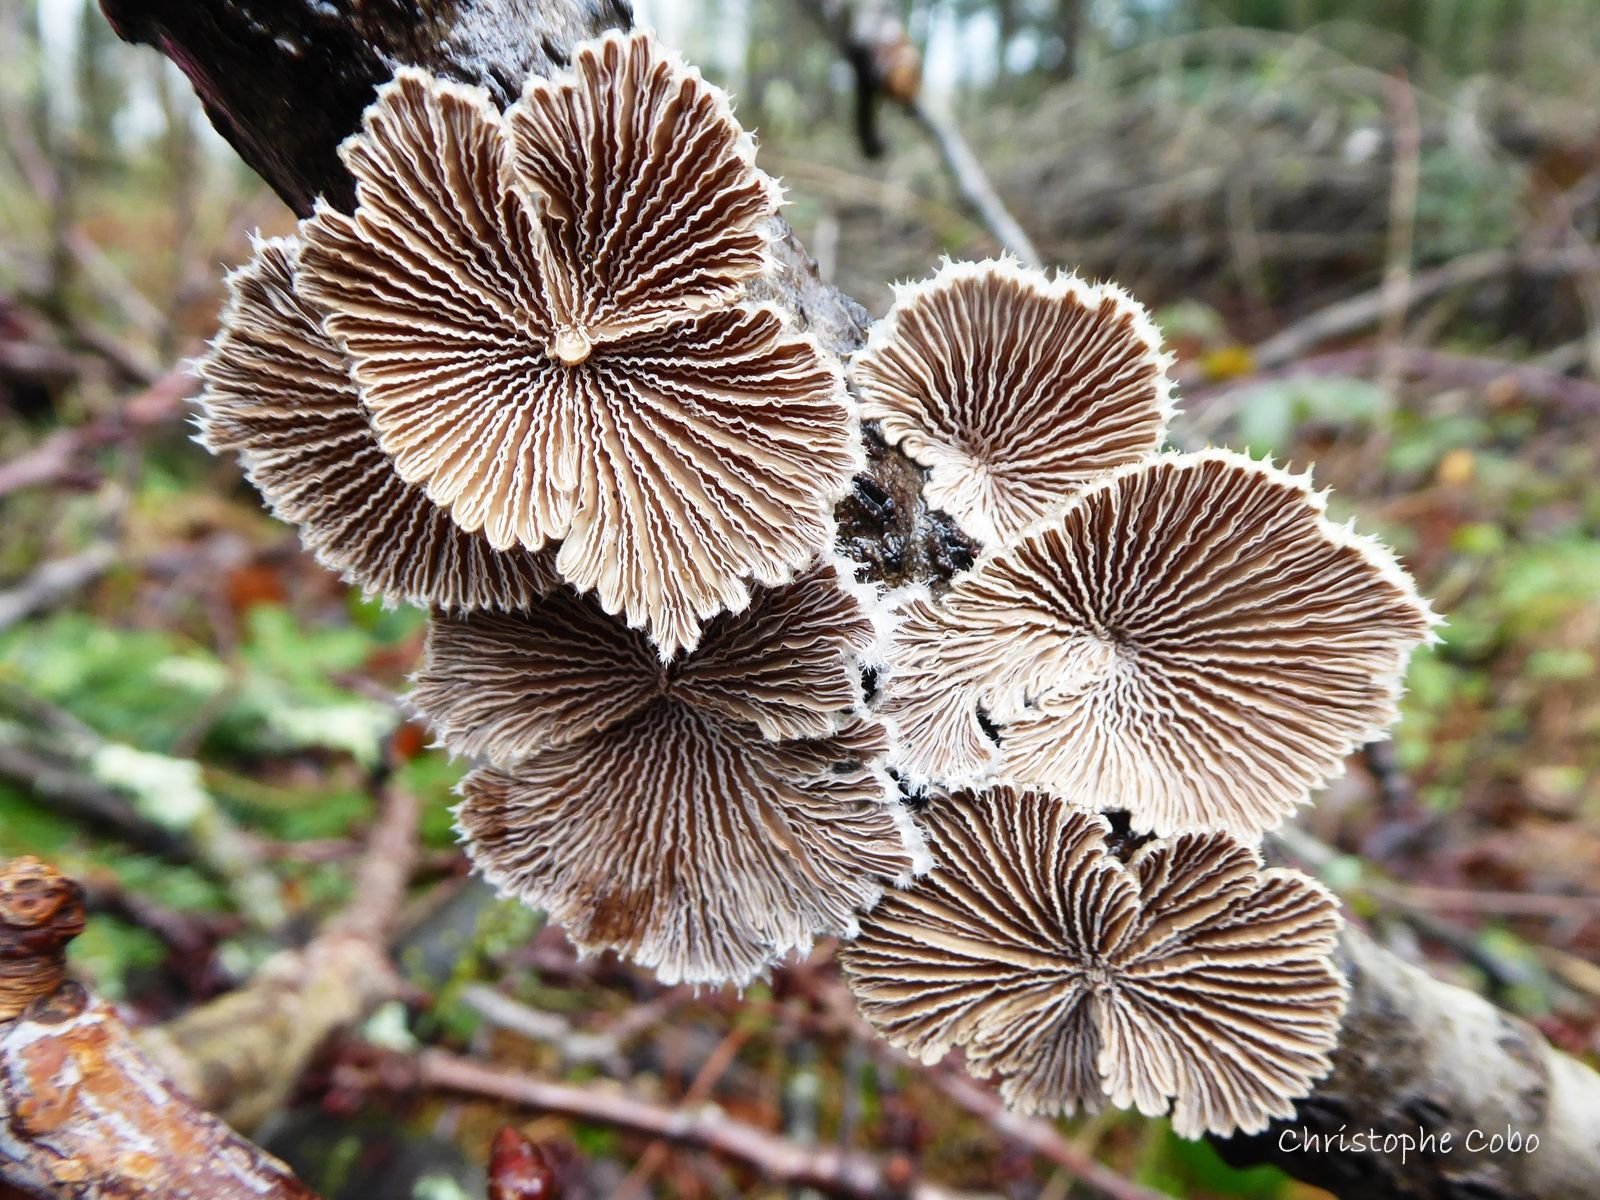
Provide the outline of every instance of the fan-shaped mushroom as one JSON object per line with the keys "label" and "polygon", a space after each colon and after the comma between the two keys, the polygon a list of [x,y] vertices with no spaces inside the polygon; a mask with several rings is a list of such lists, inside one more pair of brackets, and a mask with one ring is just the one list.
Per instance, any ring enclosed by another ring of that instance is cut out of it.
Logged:
{"label": "fan-shaped mushroom", "polygon": [[291,238],[258,241],[253,261],[228,277],[229,297],[218,336],[197,368],[205,386],[199,398],[200,441],[215,453],[237,451],[250,478],[279,518],[299,526],[302,539],[318,560],[366,590],[390,599],[451,609],[520,607],[558,585],[553,552],[531,553],[518,546],[499,553],[482,538],[463,531],[417,487],[403,482],[376,444],[341,354],[322,330],[319,310],[294,290],[299,245]]}
{"label": "fan-shaped mushroom", "polygon": [[881,764],[887,745],[880,725],[849,713],[860,701],[858,656],[872,644],[872,624],[850,586],[832,567],[815,567],[793,583],[759,591],[748,610],[711,621],[699,650],[663,666],[643,636],[606,617],[591,598],[561,592],[523,614],[435,618],[412,700],[455,750],[486,755],[495,765],[468,776],[457,816],[477,866],[504,890],[547,910],[584,949],[615,948],[674,981],[745,983],[766,965],[824,932],[854,933],[856,911],[873,903],[887,882],[906,879],[920,864],[920,843]]}
{"label": "fan-shaped mushroom", "polygon": [[726,304],[768,266],[769,220],[783,199],[780,185],[755,167],[755,143],[734,117],[728,97],[644,33],[611,34],[576,49],[570,73],[554,80],[531,76],[520,100],[506,115],[516,175],[540,200],[551,301],[562,340],[575,350],[694,311]]}
{"label": "fan-shaped mushroom", "polygon": [[[1126,808],[1139,832],[1224,827],[1250,839],[1279,823],[1316,786],[1339,771],[1345,754],[1392,723],[1406,661],[1436,620],[1388,549],[1328,519],[1304,480],[1223,450],[1163,457],[1119,472],[1086,490],[1057,518],[986,558],[939,601],[911,601],[890,641],[883,713],[900,731],[896,762],[911,778],[961,785],[991,778],[1043,788],[1087,808]],[[998,747],[984,727],[1000,729]]]}
{"label": "fan-shaped mushroom", "polygon": [[385,87],[342,153],[358,187],[353,217],[322,206],[306,224],[299,287],[327,311],[325,326],[348,356],[378,441],[401,475],[496,548],[559,546],[560,575],[649,633],[663,659],[696,643],[704,620],[749,602],[748,582],[779,584],[808,562],[831,537],[831,503],[847,486],[859,455],[851,409],[836,365],[806,336],[789,332],[778,308],[733,303],[735,292],[762,268],[776,189],[751,163],[749,144],[720,95],[644,35],[611,36],[577,50],[574,72],[556,83],[536,82],[504,121],[484,95],[405,68]]}
{"label": "fan-shaped mushroom", "polygon": [[1335,900],[1324,888],[1293,871],[1263,870],[1256,854],[1223,833],[1193,833],[1144,845],[1126,865],[1106,849],[1107,821],[1045,794],[1002,790],[937,798],[922,819],[937,866],[907,890],[890,892],[862,922],[860,937],[841,951],[847,980],[867,1018],[887,1039],[930,1064],[958,1045],[975,1071],[999,1076],[1007,1105],[1026,1112],[1067,1113],[1109,1102],[1156,1116],[1171,1110],[1174,1129],[1182,1136],[1260,1131],[1327,1071],[1345,1001],[1344,982],[1330,960],[1339,921]]}
{"label": "fan-shaped mushroom", "polygon": [[1150,454],[1161,443],[1172,409],[1170,379],[1158,332],[1141,306],[1113,285],[1090,285],[1072,275],[1048,276],[1002,260],[976,263],[946,263],[932,279],[897,289],[895,303],[850,371],[862,399],[862,418],[880,422],[885,438],[930,471],[924,493],[930,503],[951,513],[967,533],[988,544],[1002,541],[1056,510],[1093,478]]}

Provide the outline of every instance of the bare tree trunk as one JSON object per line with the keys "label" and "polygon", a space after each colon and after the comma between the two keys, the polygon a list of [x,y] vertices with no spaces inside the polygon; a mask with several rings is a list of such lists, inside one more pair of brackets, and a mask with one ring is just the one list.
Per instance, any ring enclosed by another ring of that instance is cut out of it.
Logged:
{"label": "bare tree trunk", "polygon": [[1061,42],[1061,56],[1055,71],[1061,78],[1070,79],[1076,76],[1079,66],[1083,25],[1083,0],[1057,0],[1057,29]]}
{"label": "bare tree trunk", "polygon": [[[1289,1173],[1363,1200],[1420,1200],[1470,1196],[1478,1200],[1570,1200],[1590,1193],[1600,1149],[1600,1075],[1556,1052],[1530,1027],[1499,1012],[1471,993],[1435,981],[1352,930],[1346,935],[1342,960],[1353,988],[1334,1073],[1300,1104],[1297,1117],[1262,1137],[1226,1144],[1236,1163],[1275,1162]],[[485,86],[501,103],[511,99],[526,71],[547,71],[564,59],[574,40],[631,21],[623,0],[283,0],[270,6],[241,0],[101,0],[119,34],[155,45],[184,69],[220,130],[298,213],[308,213],[317,194],[348,208],[354,191],[335,153],[375,89],[399,63],[417,64],[456,79]],[[905,459],[875,443],[872,465],[839,511],[844,547],[887,583],[944,579],[964,564],[971,550],[943,514],[929,511],[921,498],[921,473]],[[859,304],[819,280],[812,262],[785,225],[778,245],[784,268],[760,287],[836,353],[849,353],[863,342],[867,320]],[[1452,1148],[1424,1153],[1399,1138],[1450,1133]],[[1522,1137],[1520,1149],[1503,1144],[1507,1125]],[[1312,1136],[1329,1140],[1314,1150],[1306,1147]],[[1377,1145],[1354,1134],[1377,1131]]]}

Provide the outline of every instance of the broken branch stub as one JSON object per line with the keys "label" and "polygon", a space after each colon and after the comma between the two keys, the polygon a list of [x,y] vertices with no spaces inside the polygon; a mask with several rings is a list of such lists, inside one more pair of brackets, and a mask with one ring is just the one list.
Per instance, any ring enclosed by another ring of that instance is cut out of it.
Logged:
{"label": "broken branch stub", "polygon": [[83,930],[85,918],[83,887],[34,857],[21,857],[6,863],[0,874],[0,1022],[15,1019],[36,1000],[53,995],[66,979],[66,945]]}
{"label": "broken branch stub", "polygon": [[81,886],[36,859],[22,858],[0,864],[0,1181],[43,1200],[65,1195],[90,1200],[316,1200],[286,1167],[192,1104],[147,1058],[114,1010],[65,976],[65,947],[84,928],[83,893]]}

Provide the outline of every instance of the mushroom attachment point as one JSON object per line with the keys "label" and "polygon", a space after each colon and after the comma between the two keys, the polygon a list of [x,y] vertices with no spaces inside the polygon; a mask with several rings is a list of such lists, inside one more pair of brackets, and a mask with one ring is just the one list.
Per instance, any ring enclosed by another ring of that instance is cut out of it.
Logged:
{"label": "mushroom attachment point", "polygon": [[456,817],[477,867],[502,890],[548,912],[584,951],[615,949],[672,982],[747,983],[768,965],[823,933],[854,934],[858,912],[923,866],[920,840],[881,764],[888,745],[881,726],[854,713],[861,700],[859,657],[872,644],[872,625],[852,587],[830,566],[816,566],[789,585],[759,590],[749,610],[712,620],[698,650],[664,666],[642,635],[607,617],[591,599],[563,591],[519,616],[435,617],[412,699],[452,748],[492,760],[466,778]]}
{"label": "mushroom attachment point", "polygon": [[220,332],[197,367],[204,386],[198,399],[200,440],[212,453],[237,452],[247,475],[279,518],[299,526],[302,541],[321,563],[367,591],[390,600],[455,609],[522,607],[560,584],[553,550],[533,554],[518,545],[502,552],[463,530],[418,487],[404,482],[376,443],[341,353],[322,329],[320,310],[295,289],[300,246],[294,238],[257,241],[253,261],[230,275]]}
{"label": "mushroom attachment point", "polygon": [[846,978],[867,1020],[889,1040],[928,1064],[959,1046],[974,1072],[999,1076],[1003,1100],[1022,1112],[1064,1114],[1109,1103],[1153,1115],[1170,1114],[1181,1137],[1261,1131],[1273,1119],[1293,1115],[1293,1103],[1327,1072],[1346,1000],[1345,983],[1330,959],[1341,920],[1332,894],[1297,872],[1263,868],[1256,853],[1223,833],[1193,833],[1143,845],[1126,864],[1106,848],[1107,821],[1045,794],[1000,790],[936,798],[922,820],[937,866],[907,890],[890,892],[863,921],[860,937],[841,951]]}
{"label": "mushroom attachment point", "polygon": [[749,585],[787,581],[832,539],[831,505],[847,488],[860,458],[856,422],[837,364],[771,306],[742,303],[745,286],[768,267],[768,226],[780,196],[775,184],[755,168],[750,140],[733,118],[725,97],[644,34],[611,35],[580,47],[564,78],[532,81],[504,118],[482,93],[406,67],[384,88],[341,153],[356,183],[357,208],[349,217],[323,205],[304,225],[300,289],[326,311],[325,327],[346,354],[376,438],[399,474],[496,549],[558,547],[559,575],[650,635],[662,660],[695,645],[705,620],[749,603]]}
{"label": "mushroom attachment point", "polygon": [[945,264],[931,280],[897,289],[896,301],[850,369],[865,419],[880,422],[884,437],[929,471],[924,493],[930,504],[950,512],[966,533],[987,544],[1003,541],[1056,510],[1093,478],[1151,454],[1162,442],[1173,407],[1168,355],[1162,354],[1159,333],[1141,305],[1112,284],[1091,285],[1072,275],[1050,277],[1007,260]]}
{"label": "mushroom attachment point", "polygon": [[1409,653],[1431,637],[1436,618],[1387,548],[1328,519],[1306,480],[1230,452],[1213,450],[1190,455],[1166,455],[1116,473],[1076,497],[1060,516],[985,558],[938,601],[909,601],[889,641],[883,715],[897,730],[896,764],[910,779],[960,787],[992,780],[1042,788],[1086,809],[1125,808],[1137,833],[1220,827],[1252,841],[1278,824],[1320,784],[1341,772],[1346,754],[1393,723]]}

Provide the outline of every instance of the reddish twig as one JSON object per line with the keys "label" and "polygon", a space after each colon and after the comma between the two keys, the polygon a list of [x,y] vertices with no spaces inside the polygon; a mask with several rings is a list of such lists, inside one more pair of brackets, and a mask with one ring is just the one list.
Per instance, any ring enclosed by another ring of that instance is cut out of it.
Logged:
{"label": "reddish twig", "polygon": [[417,1082],[421,1087],[493,1098],[542,1112],[551,1113],[705,1151],[746,1164],[774,1184],[789,1187],[807,1187],[844,1200],[949,1200],[949,1193],[934,1185],[915,1180],[912,1165],[902,1158],[883,1159],[827,1146],[803,1146],[729,1117],[715,1107],[667,1108],[615,1091],[550,1082],[437,1050],[424,1050],[417,1058]]}
{"label": "reddish twig", "polygon": [[1070,1142],[1052,1123],[1007,1110],[997,1093],[944,1065],[926,1068],[879,1037],[856,1011],[853,1000],[838,979],[814,974],[807,981],[818,1007],[879,1059],[923,1077],[959,1107],[992,1128],[998,1134],[1050,1162],[1109,1200],[1171,1200],[1169,1196],[1132,1182],[1095,1159],[1090,1153]]}
{"label": "reddish twig", "polygon": [[[1463,256],[1451,262],[1411,275],[1404,300],[1406,311],[1434,295],[1518,272],[1570,276],[1587,268],[1590,259],[1578,248],[1568,247],[1552,251],[1490,250]],[[1290,325],[1252,349],[1253,360],[1262,369],[1273,369],[1302,357],[1322,343],[1372,328],[1394,311],[1394,297],[1389,287],[1382,287],[1327,306]]]}
{"label": "reddish twig", "polygon": [[[749,1031],[736,1028],[725,1037],[705,1062],[680,1101],[683,1107],[701,1105],[707,1100],[750,1037]],[[634,1200],[645,1193],[650,1181],[665,1160],[669,1147],[665,1140],[658,1139],[649,1146],[633,1170],[617,1189],[611,1200]]]}
{"label": "reddish twig", "polygon": [[283,1164],[246,1141],[180,1093],[142,1051],[113,1009],[64,977],[65,946],[83,928],[83,890],[38,860],[23,858],[0,867],[0,1131],[0,1185],[42,1200],[64,1196],[93,1200],[316,1200]]}

